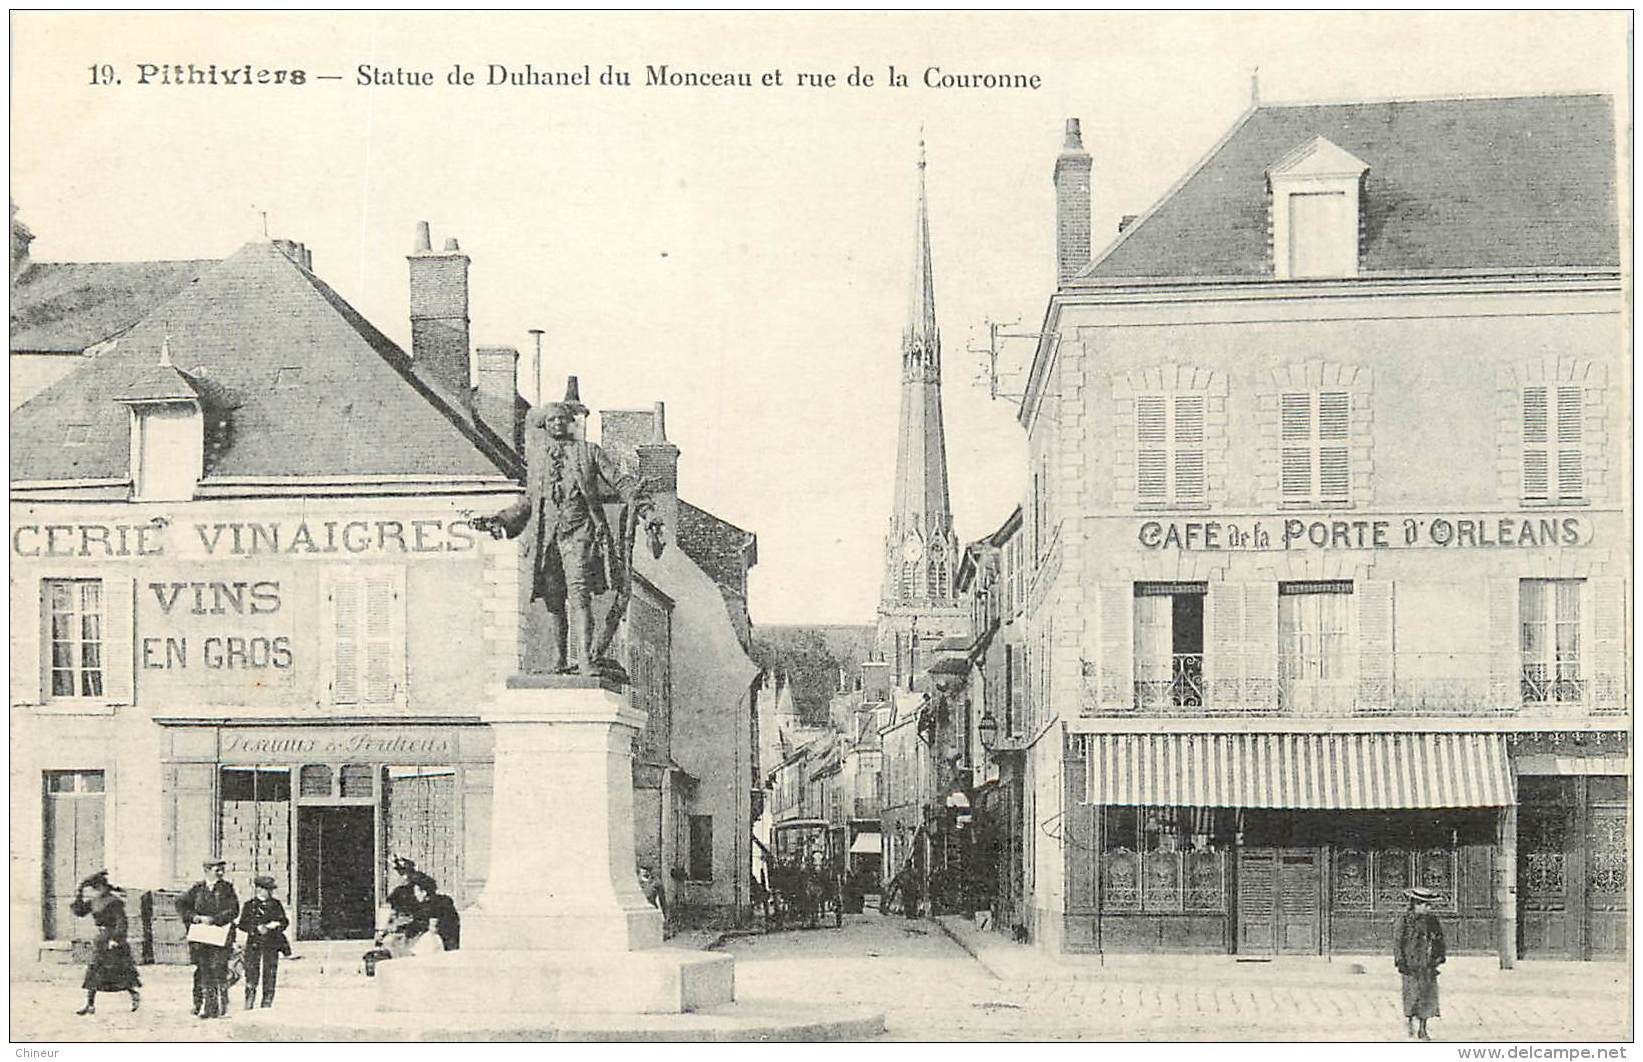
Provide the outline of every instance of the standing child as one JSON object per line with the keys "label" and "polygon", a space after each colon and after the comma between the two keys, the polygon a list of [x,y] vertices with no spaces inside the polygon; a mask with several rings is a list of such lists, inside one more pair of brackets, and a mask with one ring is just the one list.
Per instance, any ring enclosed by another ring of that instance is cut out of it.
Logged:
{"label": "standing child", "polygon": [[244,949],[245,975],[245,1009],[252,1010],[261,984],[261,1007],[271,1007],[276,992],[278,964],[281,955],[291,955],[291,950],[286,933],[289,926],[289,920],[283,906],[273,895],[276,883],[272,877],[264,875],[254,878],[255,897],[245,902],[238,924],[240,930],[246,934]]}

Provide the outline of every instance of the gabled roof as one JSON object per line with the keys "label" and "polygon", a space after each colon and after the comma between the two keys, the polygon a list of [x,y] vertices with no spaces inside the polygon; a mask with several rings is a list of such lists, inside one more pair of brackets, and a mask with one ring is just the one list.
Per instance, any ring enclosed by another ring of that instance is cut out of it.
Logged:
{"label": "gabled roof", "polygon": [[675,530],[675,538],[680,548],[719,586],[746,597],[746,569],[756,564],[756,535],[680,498],[678,509],[678,526]]}
{"label": "gabled roof", "polygon": [[113,397],[114,402],[136,404],[199,400],[201,392],[185,374],[167,364],[157,364],[144,368],[139,368],[129,378],[127,387]]}
{"label": "gabled roof", "polygon": [[216,264],[215,260],[71,263],[36,262],[29,265],[11,286],[10,351],[78,353],[123,332]]}
{"label": "gabled roof", "polygon": [[[207,413],[207,477],[368,476],[517,476],[520,471],[512,455],[412,371],[409,358],[325,284],[269,242],[255,242],[215,266],[95,357],[12,412],[10,472],[14,480],[123,479],[129,474],[127,412],[115,400],[140,387],[160,360],[162,346],[200,394]],[[66,424],[89,426],[81,445],[62,445]]]}
{"label": "gabled roof", "polygon": [[1266,173],[1317,137],[1368,165],[1362,184],[1362,273],[1619,267],[1615,135],[1611,100],[1604,95],[1583,95],[1308,105],[1262,105],[1249,112],[1195,170],[1095,260],[1070,286],[1127,278],[1272,277]]}

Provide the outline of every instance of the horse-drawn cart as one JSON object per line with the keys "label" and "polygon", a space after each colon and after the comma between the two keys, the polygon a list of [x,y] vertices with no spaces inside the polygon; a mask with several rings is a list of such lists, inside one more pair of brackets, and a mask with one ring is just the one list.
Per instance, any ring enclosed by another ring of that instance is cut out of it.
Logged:
{"label": "horse-drawn cart", "polygon": [[773,824],[770,848],[761,845],[768,869],[767,929],[774,930],[795,926],[818,928],[826,914],[831,913],[834,927],[842,926],[844,909],[844,876],[845,856],[828,821],[820,819],[793,819]]}

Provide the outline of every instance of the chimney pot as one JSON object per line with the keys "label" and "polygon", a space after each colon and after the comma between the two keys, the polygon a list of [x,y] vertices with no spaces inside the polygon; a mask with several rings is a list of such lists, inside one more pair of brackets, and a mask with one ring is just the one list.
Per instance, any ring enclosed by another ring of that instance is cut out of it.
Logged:
{"label": "chimney pot", "polygon": [[1121,216],[1117,229],[1120,234],[1128,230],[1138,218],[1138,214],[1126,214]]}
{"label": "chimney pot", "polygon": [[665,402],[658,401],[654,403],[653,420],[653,433],[652,442],[658,444],[667,442],[665,422]]}
{"label": "chimney pot", "polygon": [[1083,149],[1081,137],[1081,131],[1080,118],[1067,118],[1065,128],[1064,150],[1070,150],[1075,151]]}
{"label": "chimney pot", "polygon": [[418,221],[416,229],[416,238],[413,252],[422,253],[431,252],[431,238],[429,222],[425,221]]}
{"label": "chimney pot", "polygon": [[454,237],[450,237],[446,239],[444,246],[444,251],[450,253],[460,252],[459,241]]}

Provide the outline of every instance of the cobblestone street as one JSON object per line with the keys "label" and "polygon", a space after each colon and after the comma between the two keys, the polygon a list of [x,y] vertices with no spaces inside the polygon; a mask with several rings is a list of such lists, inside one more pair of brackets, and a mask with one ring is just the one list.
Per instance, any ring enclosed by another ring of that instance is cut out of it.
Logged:
{"label": "cobblestone street", "polygon": [[[730,938],[721,947],[737,958],[737,997],[744,1002],[794,1000],[883,1009],[891,1040],[1402,1040],[1396,979],[1388,968],[1354,976],[1338,968],[1318,973],[1299,965],[1251,968],[1130,959],[1123,970],[1052,969],[1028,949],[1006,944],[1018,961],[1011,977],[999,978],[930,920],[909,921],[870,914],[848,919],[844,927]],[[1430,1029],[1436,1041],[1612,1040],[1629,1038],[1625,968],[1612,963],[1537,972],[1532,963],[1506,975],[1460,971],[1444,985],[1443,1016]],[[56,981],[13,984],[11,1039],[31,1043],[102,1039],[228,1040],[234,1019],[206,1022],[188,1016],[188,968],[144,967],[144,1007],[132,1015],[123,996],[102,995],[97,1016],[76,1018],[78,972],[66,969]],[[371,984],[344,963],[323,972],[317,955],[282,967],[279,1008],[324,1017],[371,1006]],[[670,942],[687,946],[701,937]]]}

